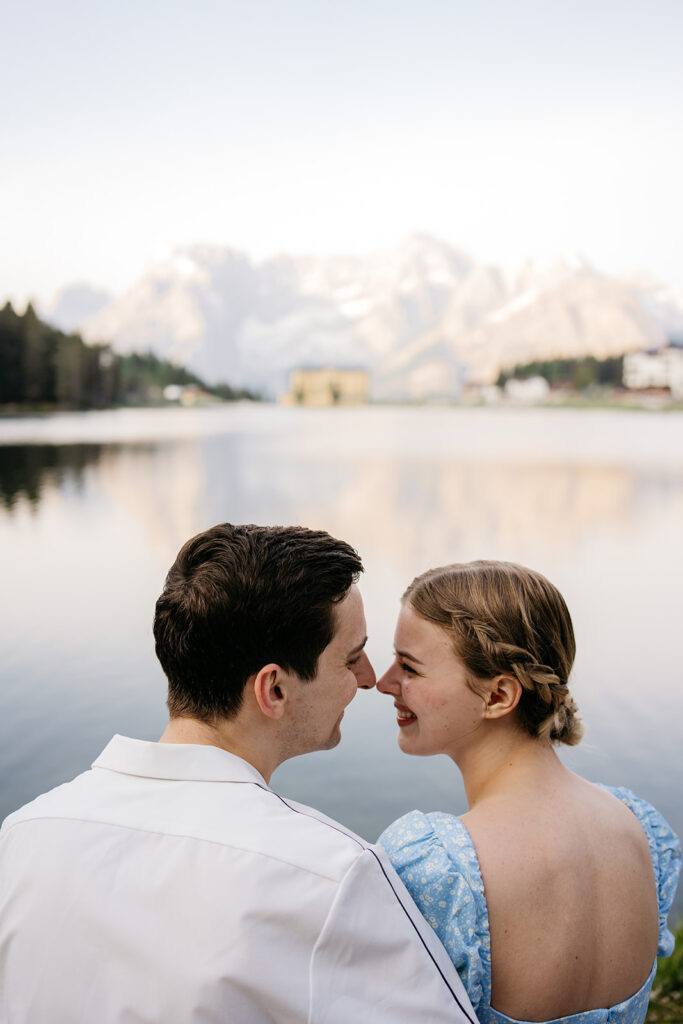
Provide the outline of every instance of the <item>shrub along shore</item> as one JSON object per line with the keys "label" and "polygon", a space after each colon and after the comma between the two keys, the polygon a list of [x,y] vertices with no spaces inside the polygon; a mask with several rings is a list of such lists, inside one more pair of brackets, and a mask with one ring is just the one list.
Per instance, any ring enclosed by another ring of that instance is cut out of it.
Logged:
{"label": "shrub along shore", "polygon": [[659,961],[645,1024],[681,1024],[683,1020],[683,919],[674,930],[676,944],[672,956]]}

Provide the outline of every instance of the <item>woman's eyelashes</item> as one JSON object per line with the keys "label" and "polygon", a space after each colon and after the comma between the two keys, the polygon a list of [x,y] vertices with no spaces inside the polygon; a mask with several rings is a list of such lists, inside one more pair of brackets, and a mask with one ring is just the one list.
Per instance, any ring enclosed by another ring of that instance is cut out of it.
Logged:
{"label": "woman's eyelashes", "polygon": [[398,660],[398,664],[401,670],[406,673],[410,675],[417,675],[416,670],[410,665],[403,661]]}

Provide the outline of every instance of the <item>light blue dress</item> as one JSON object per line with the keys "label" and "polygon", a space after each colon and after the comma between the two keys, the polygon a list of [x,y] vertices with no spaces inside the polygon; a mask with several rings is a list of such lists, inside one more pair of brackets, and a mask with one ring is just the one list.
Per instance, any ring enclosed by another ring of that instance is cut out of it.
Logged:
{"label": "light blue dress", "polygon": [[[520,1024],[491,1007],[491,968],[489,922],[483,882],[475,848],[464,824],[455,816],[438,812],[426,814],[413,811],[394,822],[380,837],[379,843],[384,847],[400,877],[424,916],[442,942],[460,975],[481,1024]],[[626,789],[602,786],[615,795],[636,815],[646,834],[653,862],[659,909],[659,939],[658,956],[670,956],[675,940],[667,927],[667,916],[674,897],[681,865],[681,844],[662,816],[650,805]],[[642,1024],[645,1018],[656,965],[656,960],[648,978],[635,995],[611,1008],[590,1010],[551,1021],[546,1024]]]}

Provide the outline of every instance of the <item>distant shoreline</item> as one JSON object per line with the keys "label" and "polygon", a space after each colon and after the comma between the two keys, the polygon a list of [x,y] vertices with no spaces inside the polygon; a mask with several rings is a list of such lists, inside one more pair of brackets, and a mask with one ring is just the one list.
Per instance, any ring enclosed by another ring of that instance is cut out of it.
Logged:
{"label": "distant shoreline", "polygon": [[[443,409],[464,410],[481,409],[513,411],[517,410],[546,409],[604,410],[655,413],[683,412],[683,400],[677,400],[658,395],[607,395],[585,396],[577,394],[554,397],[552,395],[542,401],[530,402],[504,400],[489,402],[479,399],[452,401],[409,401],[390,400],[372,401],[359,405],[343,404],[324,406],[305,405],[287,406],[298,410],[314,412],[337,410],[356,410],[377,408],[410,409]],[[95,415],[126,411],[195,411],[199,408],[213,408],[231,406],[244,403],[269,407],[280,407],[276,400],[256,400],[241,399],[236,402],[221,400],[189,406],[181,406],[170,403],[110,406],[98,409],[78,409],[57,406],[24,404],[0,405],[0,419],[48,418],[68,414],[80,415],[84,414]]]}

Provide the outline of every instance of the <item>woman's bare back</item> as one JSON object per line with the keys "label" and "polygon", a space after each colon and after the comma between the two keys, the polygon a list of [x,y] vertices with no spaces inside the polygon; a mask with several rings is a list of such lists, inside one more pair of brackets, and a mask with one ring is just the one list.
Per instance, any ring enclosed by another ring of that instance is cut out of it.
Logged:
{"label": "woman's bare back", "polygon": [[526,787],[496,793],[478,802],[463,818],[476,849],[485,887],[491,939],[492,985],[491,1006],[516,1020],[545,1021],[595,1008],[610,1007],[632,996],[647,979],[657,953],[658,915],[654,874],[647,840],[638,819],[616,797],[563,769]]}

